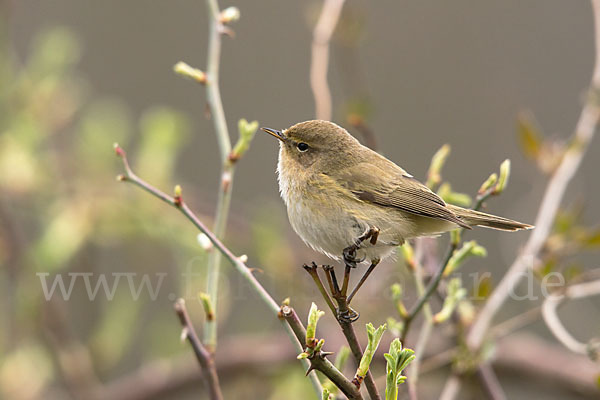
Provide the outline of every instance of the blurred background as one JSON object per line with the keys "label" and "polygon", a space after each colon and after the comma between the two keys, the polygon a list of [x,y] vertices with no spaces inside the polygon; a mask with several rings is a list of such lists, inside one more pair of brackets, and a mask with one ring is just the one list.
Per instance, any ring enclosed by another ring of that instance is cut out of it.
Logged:
{"label": "blurred background", "polygon": [[[165,191],[181,183],[187,201],[208,225],[212,222],[221,166],[212,122],[206,118],[205,88],[174,75],[172,65],[181,60],[205,69],[209,24],[204,1],[147,1],[1,0],[0,9],[0,399],[189,399],[205,395],[190,348],[179,341],[180,327],[172,309],[175,297],[185,297],[198,330],[202,331],[203,310],[194,299],[204,285],[206,253],[197,243],[195,230],[179,213],[130,185],[119,184],[114,177],[123,171],[111,145],[117,141],[127,150],[136,173]],[[506,192],[487,203],[487,211],[533,223],[552,164],[552,156],[574,131],[593,66],[593,36],[591,8],[587,1],[404,1],[380,3],[347,0],[332,40],[329,80],[333,98],[333,119],[361,140],[365,137],[351,123],[358,119],[375,135],[378,150],[423,181],[433,153],[447,142],[453,149],[443,173],[455,191],[473,194],[506,157],[512,160],[512,176]],[[260,0],[219,5],[240,7],[241,19],[234,26],[235,38],[223,37],[220,83],[227,122],[235,140],[238,119],[258,120],[260,125],[280,129],[315,116],[309,79],[312,33],[322,2]],[[237,254],[248,254],[249,264],[262,270],[256,275],[278,302],[289,296],[303,320],[312,300],[325,307],[301,263],[328,261],[306,248],[291,230],[276,184],[277,143],[260,132],[237,168],[226,243]],[[314,395],[279,324],[237,273],[224,262],[219,302],[219,342],[217,360],[226,398],[303,399]],[[495,365],[509,399],[563,399],[598,398],[593,386],[525,370],[503,358]],[[565,220],[592,229],[600,217],[598,179],[600,148],[595,140],[565,198]],[[409,275],[401,259],[381,265],[355,302],[364,322],[382,323],[395,312],[389,289],[391,282],[406,282],[407,303],[416,299]],[[489,286],[498,282],[529,234],[479,230],[471,235],[488,250],[487,258],[471,260],[459,270],[468,288],[472,273],[490,270]],[[560,313],[573,335],[585,339],[600,333],[600,301],[591,299],[566,305]],[[557,261],[571,275],[600,266],[591,245]],[[539,319],[517,332],[550,351],[563,351]],[[444,365],[432,368],[421,377],[423,398],[436,398],[450,368]],[[531,129],[557,141],[546,149],[548,164],[532,159]],[[342,345],[334,320],[328,315],[319,325],[331,351]],[[508,302],[498,317],[498,322],[540,304],[540,299]],[[109,296],[101,288],[91,300],[83,277],[95,288],[98,276],[106,275],[109,285],[122,273],[127,273]],[[47,294],[56,276],[62,276],[70,297]],[[139,288],[145,278],[156,289],[156,297],[142,288],[134,299],[129,284]],[[474,380],[460,398],[482,398],[481,390]],[[442,328],[431,354],[447,347]],[[533,293],[539,295],[539,277],[532,277]],[[530,289],[526,280],[517,292],[524,294]],[[381,360],[374,370],[380,376],[385,366]]]}

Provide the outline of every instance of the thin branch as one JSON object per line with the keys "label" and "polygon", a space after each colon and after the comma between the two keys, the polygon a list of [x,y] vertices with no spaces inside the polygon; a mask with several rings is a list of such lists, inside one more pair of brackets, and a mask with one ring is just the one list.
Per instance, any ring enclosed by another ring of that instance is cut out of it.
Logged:
{"label": "thin branch", "polygon": [[532,266],[534,260],[542,248],[551,230],[559,206],[568,184],[576,172],[586,151],[588,146],[594,135],[600,116],[600,109],[598,105],[598,91],[600,87],[600,0],[592,0],[595,31],[595,64],[588,98],[583,108],[575,129],[575,137],[547,186],[535,223],[536,227],[532,232],[522,251],[491,295],[476,319],[467,336],[467,345],[473,350],[479,349],[482,343],[495,315],[502,306],[515,286],[519,283],[526,270]]}
{"label": "thin branch", "polygon": [[183,299],[178,299],[175,304],[174,308],[182,326],[182,338],[186,338],[190,344],[202,369],[202,374],[211,400],[222,400],[223,396],[221,390],[217,373],[212,355],[204,346],[199,339],[197,335],[190,319]]}
{"label": "thin branch", "polygon": [[[217,0],[207,0],[207,6],[210,16],[208,52],[206,73],[207,75],[206,94],[211,116],[218,141],[222,164],[221,179],[218,195],[213,232],[219,238],[224,238],[231,200],[231,189],[234,173],[234,165],[229,160],[232,147],[222,103],[219,85],[219,71],[221,47],[222,24],[220,20],[220,10]],[[215,251],[209,253],[207,273],[207,292],[213,304],[216,313],[217,311],[219,279],[220,274],[221,254]],[[204,332],[204,342],[213,353],[217,343],[217,319],[206,321]]]}
{"label": "thin branch", "polygon": [[[206,235],[220,253],[228,260],[232,263],[235,268],[246,280],[267,306],[275,315],[279,315],[280,307],[260,283],[254,276],[251,269],[237,257],[218,239],[214,233],[207,228],[189,208],[183,200],[181,196],[172,197],[159,190],[141,179],[131,170],[124,150],[117,145],[115,145],[116,154],[122,159],[126,174],[118,176],[119,180],[131,183],[179,210],[196,228]],[[283,323],[284,327],[292,342],[300,352],[304,350],[298,342],[289,324]],[[320,397],[322,393],[322,387],[318,378],[314,372],[308,375],[316,392]],[[308,368],[308,362],[302,361]]]}
{"label": "thin branch", "polygon": [[460,378],[456,373],[451,373],[445,384],[439,397],[439,400],[450,400],[455,399],[460,391],[461,383]]}
{"label": "thin branch", "polygon": [[315,101],[315,113],[317,119],[327,120],[331,120],[332,112],[332,106],[331,93],[328,85],[327,78],[329,59],[329,42],[337,23],[345,0],[324,0],[323,7],[317,23],[313,31],[312,52],[310,71],[310,81]]}
{"label": "thin branch", "polygon": [[478,367],[477,374],[490,400],[506,400],[507,398],[492,367],[489,363],[484,363]]}
{"label": "thin branch", "polygon": [[556,295],[552,294],[546,298],[542,306],[542,313],[545,323],[557,340],[570,350],[579,354],[588,355],[592,358],[597,358],[598,349],[591,348],[588,343],[582,343],[573,337],[562,323],[557,314],[557,309],[562,302],[566,300],[577,299],[600,295],[600,280],[590,282],[582,283],[570,286],[565,289],[564,293]]}
{"label": "thin branch", "polygon": [[406,318],[404,318],[404,326],[402,332],[401,341],[404,343],[412,322],[431,295],[437,288],[442,278],[449,261],[457,246],[456,242],[451,244],[441,264],[432,280],[429,283],[424,293],[413,307]]}
{"label": "thin branch", "polygon": [[[350,399],[361,399],[363,398],[358,388],[348,379],[328,360],[324,356],[324,352],[319,354],[315,354],[309,361],[311,365],[309,371],[314,369],[323,373],[329,379]],[[288,306],[281,307],[281,315],[288,323],[294,332],[302,347],[306,347],[306,331],[298,316],[293,308]]]}

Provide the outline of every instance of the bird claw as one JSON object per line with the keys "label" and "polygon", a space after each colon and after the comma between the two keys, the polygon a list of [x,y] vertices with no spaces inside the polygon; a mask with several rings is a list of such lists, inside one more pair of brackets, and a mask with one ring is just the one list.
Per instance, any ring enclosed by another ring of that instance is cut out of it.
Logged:
{"label": "bird claw", "polygon": [[347,310],[343,311],[337,310],[337,317],[340,322],[350,323],[354,323],[355,322],[359,319],[360,315],[361,314],[349,307]]}

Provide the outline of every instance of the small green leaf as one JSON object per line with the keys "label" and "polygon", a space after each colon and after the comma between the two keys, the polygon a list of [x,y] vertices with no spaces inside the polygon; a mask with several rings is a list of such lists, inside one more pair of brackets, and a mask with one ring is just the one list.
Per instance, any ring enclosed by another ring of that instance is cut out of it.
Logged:
{"label": "small green leaf", "polygon": [[478,191],[478,194],[483,194],[492,188],[496,184],[498,180],[498,176],[496,173],[492,173],[484,183],[483,183]]}
{"label": "small green leaf", "polygon": [[320,318],[324,315],[323,311],[318,310],[316,304],[313,302],[310,309],[309,314],[307,327],[306,332],[306,341],[307,347],[314,347],[315,343],[315,338],[317,323]]}
{"label": "small green leaf", "polygon": [[368,339],[368,343],[362,357],[358,368],[356,374],[357,377],[365,377],[369,369],[372,359],[379,344],[383,334],[387,328],[386,323],[375,329],[371,322],[366,325]]}
{"label": "small green leaf", "polygon": [[398,386],[406,381],[406,377],[402,375],[402,371],[415,359],[414,351],[410,349],[403,349],[400,340],[395,338],[390,345],[389,353],[384,354],[387,363],[386,370],[386,400],[397,400],[398,396]]}
{"label": "small green leaf", "polygon": [[494,191],[495,194],[500,194],[505,189],[509,179],[510,173],[510,168],[511,164],[509,159],[505,159],[500,166],[500,173],[499,177],[498,182]]}

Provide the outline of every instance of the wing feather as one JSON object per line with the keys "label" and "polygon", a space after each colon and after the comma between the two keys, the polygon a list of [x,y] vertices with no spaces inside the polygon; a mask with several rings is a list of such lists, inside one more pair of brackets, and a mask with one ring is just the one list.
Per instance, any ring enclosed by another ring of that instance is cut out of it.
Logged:
{"label": "wing feather", "polygon": [[348,189],[361,200],[386,207],[393,207],[406,212],[427,217],[447,220],[467,229],[472,229],[445,205],[444,201],[427,187],[390,161],[383,159],[390,164],[385,166],[385,170],[370,163],[360,163],[343,171],[340,175],[342,185]]}

